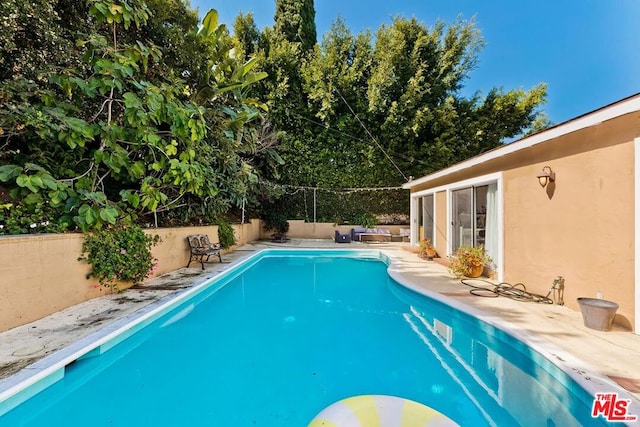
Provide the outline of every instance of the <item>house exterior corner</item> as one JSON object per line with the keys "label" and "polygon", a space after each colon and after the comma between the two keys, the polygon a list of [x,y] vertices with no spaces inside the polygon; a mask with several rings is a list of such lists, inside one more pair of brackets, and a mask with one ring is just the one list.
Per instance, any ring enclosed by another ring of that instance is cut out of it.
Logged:
{"label": "house exterior corner", "polygon": [[[577,297],[600,297],[620,304],[615,323],[637,332],[640,328],[636,308],[640,303],[640,293],[635,286],[640,270],[636,265],[640,223],[638,219],[640,160],[640,95],[636,95],[421,178],[406,183],[404,187],[411,190],[411,237],[414,244],[424,237],[430,238],[441,255],[450,257],[460,245],[484,246],[493,259],[498,280],[514,283],[524,283],[529,291],[546,296],[557,276],[563,276],[565,285],[564,301],[569,308],[578,309]],[[537,178],[544,172],[554,174],[543,187]]]}

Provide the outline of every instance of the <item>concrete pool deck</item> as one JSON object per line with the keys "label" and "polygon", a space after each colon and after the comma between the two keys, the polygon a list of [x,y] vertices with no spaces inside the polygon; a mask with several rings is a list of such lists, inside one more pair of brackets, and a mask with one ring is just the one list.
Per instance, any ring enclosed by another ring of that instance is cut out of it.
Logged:
{"label": "concrete pool deck", "polygon": [[0,333],[0,380],[4,380],[34,362],[81,339],[172,294],[178,294],[207,278],[215,276],[249,255],[264,248],[309,248],[372,249],[381,251],[393,260],[392,275],[411,283],[416,287],[451,300],[456,307],[467,307],[474,312],[480,311],[497,323],[504,323],[537,345],[555,347],[583,362],[587,366],[586,372],[593,372],[610,378],[630,393],[640,402],[640,335],[616,328],[608,332],[596,331],[583,326],[581,314],[564,306],[521,302],[502,297],[496,298],[483,298],[469,294],[470,288],[451,276],[445,267],[435,262],[422,260],[412,253],[405,250],[407,243],[336,244],[331,240],[310,240],[294,239],[286,243],[254,242],[243,246],[223,256],[224,263],[209,263],[204,271],[197,265],[167,274],[119,294],[102,297],[82,303],[31,323]]}

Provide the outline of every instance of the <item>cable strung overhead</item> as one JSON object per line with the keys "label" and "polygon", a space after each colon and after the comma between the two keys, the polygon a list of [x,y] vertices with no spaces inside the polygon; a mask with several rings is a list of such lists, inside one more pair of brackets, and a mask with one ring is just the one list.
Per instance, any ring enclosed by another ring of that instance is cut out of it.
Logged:
{"label": "cable strung overhead", "polygon": [[277,187],[296,190],[306,190],[321,191],[334,194],[346,194],[358,192],[371,191],[383,191],[402,190],[402,187],[398,186],[392,187],[374,187],[352,188],[335,189],[331,189],[320,187],[304,186],[284,184],[277,184],[265,181],[261,181],[262,184],[269,185],[273,187]]}
{"label": "cable strung overhead", "polygon": [[387,153],[381,145],[371,133],[348,103],[336,86],[336,91],[342,100],[348,108],[352,114],[363,128],[367,134],[373,141],[404,179],[405,181],[409,181],[406,176],[393,160]]}

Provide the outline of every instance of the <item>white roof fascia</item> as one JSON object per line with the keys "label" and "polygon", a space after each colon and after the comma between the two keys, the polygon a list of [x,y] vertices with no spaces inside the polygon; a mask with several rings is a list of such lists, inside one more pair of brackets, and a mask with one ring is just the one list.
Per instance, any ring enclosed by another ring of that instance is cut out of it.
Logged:
{"label": "white roof fascia", "polygon": [[541,143],[576,131],[585,128],[593,126],[614,118],[640,110],[640,95],[637,95],[627,100],[618,102],[608,107],[603,108],[533,135],[508,144],[488,152],[471,158],[431,174],[406,183],[402,185],[402,189],[410,189],[416,186],[480,164],[536,145]]}

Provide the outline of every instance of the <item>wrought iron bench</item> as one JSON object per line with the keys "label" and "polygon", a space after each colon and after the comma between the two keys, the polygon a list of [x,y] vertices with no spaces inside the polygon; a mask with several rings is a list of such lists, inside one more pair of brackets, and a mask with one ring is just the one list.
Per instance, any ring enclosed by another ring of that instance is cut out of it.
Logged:
{"label": "wrought iron bench", "polygon": [[187,268],[193,260],[200,262],[203,270],[204,270],[204,263],[209,262],[209,257],[213,255],[217,256],[219,258],[219,262],[222,262],[221,255],[222,247],[218,244],[212,244],[209,239],[208,235],[200,234],[202,235],[193,235],[187,236],[187,240],[190,250],[190,259],[187,265]]}

